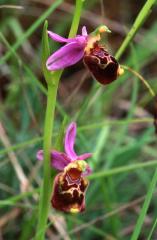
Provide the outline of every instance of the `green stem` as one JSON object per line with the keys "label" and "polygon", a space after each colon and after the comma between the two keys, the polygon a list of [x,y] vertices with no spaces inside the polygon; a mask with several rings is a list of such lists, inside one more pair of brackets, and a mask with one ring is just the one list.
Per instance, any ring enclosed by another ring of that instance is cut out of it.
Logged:
{"label": "green stem", "polygon": [[156,1],[157,0],[147,0],[144,6],[143,7],[135,20],[135,21],[131,29],[124,40],[122,44],[118,50],[115,56],[118,61],[122,55],[129,44],[135,35],[138,30],[142,25],[149,14],[151,9],[151,8]]}
{"label": "green stem", "polygon": [[135,75],[138,79],[140,79],[145,86],[148,90],[153,98],[154,97],[156,96],[156,95],[154,91],[144,77],[138,73],[138,72],[127,66],[123,65],[121,65],[121,67],[129,71]]}
{"label": "green stem", "polygon": [[[43,145],[44,155],[44,177],[43,184],[41,190],[40,200],[39,205],[39,210],[38,223],[36,235],[35,239],[38,240],[44,240],[45,233],[47,224],[48,213],[50,208],[50,201],[53,181],[51,177],[50,156],[51,146],[51,142],[53,130],[54,116],[58,86],[61,75],[63,71],[61,70],[62,71],[57,71],[52,74],[51,81],[47,81],[48,85],[47,104],[44,132],[44,141]],[[81,12],[82,6],[82,0],[76,0],[76,6],[72,23],[71,29],[69,35],[69,37],[73,37],[75,36],[77,32],[80,19]],[[49,75],[48,73],[48,77],[49,79]]]}
{"label": "green stem", "polygon": [[36,240],[40,240],[44,239],[45,231],[46,230],[47,218],[50,206],[50,201],[52,185],[51,173],[50,160],[51,143],[52,135],[53,130],[54,116],[56,101],[57,92],[58,86],[59,79],[57,79],[58,81],[53,81],[56,83],[54,84],[48,85],[47,105],[46,112],[45,120],[44,133],[43,147],[44,153],[44,179],[41,191],[39,206],[39,214],[38,225],[36,235]]}

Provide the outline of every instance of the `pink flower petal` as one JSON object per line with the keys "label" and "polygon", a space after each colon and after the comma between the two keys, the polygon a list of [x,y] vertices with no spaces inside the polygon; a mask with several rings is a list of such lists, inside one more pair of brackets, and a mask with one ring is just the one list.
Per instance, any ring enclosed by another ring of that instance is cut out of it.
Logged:
{"label": "pink flower petal", "polygon": [[76,41],[75,40],[75,38],[68,38],[70,39],[66,38],[65,38],[53,32],[49,31],[48,32],[49,37],[55,41],[62,43],[68,43]]}
{"label": "pink flower petal", "polygon": [[57,42],[64,43],[78,42],[80,44],[85,46],[86,44],[87,31],[85,25],[82,29],[83,33],[82,35],[78,35],[74,38],[65,38],[53,32],[49,31],[48,32],[48,36],[52,39]]}
{"label": "pink flower petal", "polygon": [[[64,170],[65,167],[70,163],[71,163],[71,159],[69,158],[68,157],[65,153],[63,153],[53,150],[55,151],[51,151],[51,163],[54,168],[58,170],[62,170],[60,171]],[[43,150],[40,150],[38,151],[36,156],[39,161],[40,159],[40,161],[44,159],[43,152]]]}
{"label": "pink flower petal", "polygon": [[82,36],[83,36],[87,37],[88,35],[87,31],[86,26],[83,26],[82,29]]}
{"label": "pink flower petal", "polygon": [[46,64],[48,70],[53,71],[61,69],[63,69],[66,67],[73,65],[78,62],[82,57],[83,59],[84,51],[84,47],[81,47],[78,43],[74,42],[72,42],[62,47],[57,51],[50,56],[47,61]]}
{"label": "pink flower petal", "polygon": [[43,160],[44,156],[43,155],[43,150],[39,150],[36,155],[38,161],[39,160]]}
{"label": "pink flower petal", "polygon": [[68,127],[66,131],[65,139],[64,144],[65,151],[68,157],[72,159],[72,160],[76,160],[77,156],[77,155],[74,150],[74,147],[76,135],[76,131],[77,127],[75,122],[72,122]]}
{"label": "pink flower petal", "polygon": [[79,46],[84,49],[86,47],[87,41],[87,37],[83,36],[77,35],[75,39],[75,41],[78,45]]}
{"label": "pink flower petal", "polygon": [[70,163],[71,163],[71,159],[69,158],[68,157],[65,153],[57,152],[59,151],[52,151],[51,154],[51,163],[54,168],[61,171],[64,170],[65,167]]}
{"label": "pink flower petal", "polygon": [[84,160],[88,158],[92,157],[92,153],[84,153],[84,154],[77,156],[77,160]]}
{"label": "pink flower petal", "polygon": [[92,172],[92,170],[89,165],[87,165],[86,170],[82,173],[82,177],[90,175]]}

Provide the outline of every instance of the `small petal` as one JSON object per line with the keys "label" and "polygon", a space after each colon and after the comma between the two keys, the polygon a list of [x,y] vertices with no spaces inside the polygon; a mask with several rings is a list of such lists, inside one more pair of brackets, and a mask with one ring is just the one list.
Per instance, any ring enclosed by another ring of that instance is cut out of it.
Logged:
{"label": "small petal", "polygon": [[43,158],[43,150],[39,150],[37,153],[36,158],[37,156],[37,160],[43,160],[44,156]]}
{"label": "small petal", "polygon": [[92,170],[88,164],[86,168],[86,170],[80,175],[83,177],[90,175],[92,172]]}
{"label": "small petal", "polygon": [[82,29],[82,36],[83,36],[87,37],[88,35],[87,31],[86,26],[83,26]]}
{"label": "small petal", "polygon": [[49,37],[55,41],[58,42],[63,43],[67,43],[76,42],[81,46],[83,45],[85,47],[87,41],[86,36],[87,32],[85,29],[85,35],[78,35],[74,38],[65,38],[53,32],[49,31],[48,32]]}
{"label": "small petal", "polygon": [[47,67],[48,70],[53,71],[61,69],[63,69],[66,67],[73,65],[78,62],[82,57],[83,59],[84,51],[84,47],[82,47],[76,42],[71,42],[73,43],[68,43],[68,44],[62,47],[57,51],[51,55],[48,59],[46,63]]}
{"label": "small petal", "polygon": [[69,158],[68,157],[66,154],[56,151],[52,151],[51,154],[51,160],[52,166],[56,169],[61,171],[64,170],[65,167],[70,163],[71,163],[71,159]]}
{"label": "small petal", "polygon": [[78,35],[77,35],[75,39],[75,43],[76,41],[80,47],[85,48],[86,44],[87,44],[87,40],[86,37]]}
{"label": "small petal", "polygon": [[68,43],[76,41],[75,40],[75,38],[68,38],[70,39],[66,38],[65,38],[53,32],[49,31],[48,30],[48,34],[50,38],[57,42],[64,43]]}
{"label": "small petal", "polygon": [[84,160],[88,158],[92,157],[92,153],[84,153],[86,154],[79,155],[77,158],[77,160]]}
{"label": "small petal", "polygon": [[77,155],[74,150],[74,147],[76,135],[76,129],[77,127],[75,122],[72,122],[68,127],[66,132],[64,144],[65,151],[68,157],[72,159],[73,160],[75,160],[77,157]]}

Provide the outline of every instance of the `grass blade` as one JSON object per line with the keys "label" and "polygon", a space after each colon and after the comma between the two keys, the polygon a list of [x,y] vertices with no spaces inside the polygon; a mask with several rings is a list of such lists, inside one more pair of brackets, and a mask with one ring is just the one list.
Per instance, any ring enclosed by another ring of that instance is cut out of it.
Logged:
{"label": "grass blade", "polygon": [[140,214],[136,225],[134,231],[132,235],[131,240],[137,240],[139,236],[142,226],[143,223],[149,206],[150,204],[151,199],[157,182],[157,169],[156,169],[153,177],[149,187],[148,190],[143,206],[140,212]]}

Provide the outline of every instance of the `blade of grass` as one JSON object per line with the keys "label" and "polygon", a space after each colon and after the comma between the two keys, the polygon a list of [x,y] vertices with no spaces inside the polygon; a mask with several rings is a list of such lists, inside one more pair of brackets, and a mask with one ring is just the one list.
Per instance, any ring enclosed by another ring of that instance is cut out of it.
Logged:
{"label": "blade of grass", "polygon": [[156,218],[150,232],[148,236],[147,240],[149,240],[153,239],[152,236],[155,229],[157,225],[157,218]]}
{"label": "blade of grass", "polygon": [[43,137],[38,137],[28,140],[25,141],[21,143],[18,143],[7,148],[0,150],[0,155],[2,155],[12,151],[15,150],[21,149],[29,146],[29,145],[33,146],[31,145],[38,143],[42,141]]}
{"label": "blade of grass", "polygon": [[153,177],[149,187],[148,190],[144,203],[140,212],[140,214],[135,227],[134,231],[132,235],[131,240],[137,240],[139,238],[140,232],[142,228],[143,223],[148,209],[151,201],[152,196],[156,186],[157,182],[157,169],[156,169]]}
{"label": "blade of grass", "polygon": [[95,179],[99,178],[106,177],[118,174],[132,171],[136,171],[136,170],[141,168],[152,167],[157,165],[157,160],[153,160],[145,163],[131,164],[127,166],[124,166],[115,168],[108,170],[98,172],[91,174],[93,175],[88,176],[88,179],[92,180]]}
{"label": "blade of grass", "polygon": [[[78,132],[83,132],[84,130],[88,130],[100,128],[104,126],[105,125],[120,125],[130,123],[128,124],[138,123],[153,122],[153,119],[149,118],[143,118],[141,119],[132,119],[128,121],[126,120],[117,120],[105,121],[101,123],[96,123],[90,124],[83,126],[78,127]],[[21,143],[18,143],[9,147],[4,149],[0,149],[0,155],[3,155],[13,150],[16,150],[27,147],[27,146],[38,143],[42,141],[43,137],[37,137],[25,141]],[[54,135],[56,135],[55,133]],[[122,149],[123,151],[123,148]]]}
{"label": "blade of grass", "polygon": [[156,0],[147,0],[140,12],[135,20],[135,21],[131,29],[124,40],[122,44],[118,50],[115,56],[117,60],[118,58],[118,61],[126,49],[129,44],[132,40],[136,33],[142,25],[150,13],[150,11],[153,5],[155,4]]}
{"label": "blade of grass", "polygon": [[[64,1],[62,0],[56,0],[40,17],[33,23],[23,35],[19,38],[13,46],[14,47],[12,47],[15,52],[21,45],[42,23],[59,5]],[[9,51],[1,58],[0,63],[1,64],[2,64],[9,59],[12,55],[12,51]]]}
{"label": "blade of grass", "polygon": [[26,197],[30,197],[36,193],[38,193],[40,189],[38,188],[34,189],[32,190],[34,191],[24,192],[17,195],[4,200],[0,200],[0,208],[3,208],[4,206],[13,205],[20,201],[24,199],[26,199]]}
{"label": "blade of grass", "polygon": [[[0,33],[0,37],[1,39],[7,47],[12,53],[16,59],[19,65],[22,66],[23,64],[23,67],[26,72],[30,78],[28,79],[30,79],[29,83],[31,84],[34,83],[36,88],[37,86],[41,91],[42,93],[43,91],[43,94],[47,95],[47,90],[44,86],[39,80],[33,73],[33,71],[29,68],[27,64],[25,64],[17,53],[12,47],[1,32]],[[64,117],[68,117],[68,116],[59,103],[58,101],[56,104],[56,107],[60,114]]]}

